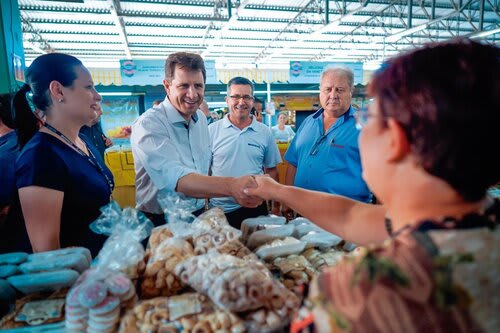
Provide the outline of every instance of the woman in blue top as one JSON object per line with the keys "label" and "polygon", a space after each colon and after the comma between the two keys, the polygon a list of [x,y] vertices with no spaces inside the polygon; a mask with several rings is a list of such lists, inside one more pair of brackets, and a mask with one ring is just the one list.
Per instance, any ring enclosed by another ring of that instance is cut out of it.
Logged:
{"label": "woman in blue top", "polygon": [[[101,97],[95,89],[90,73],[77,58],[65,54],[51,53],[36,58],[26,72],[27,83],[16,94],[14,101],[20,146],[22,150],[16,162],[16,184],[18,191],[18,203],[8,221],[9,238],[14,241],[17,250],[26,250],[27,236],[34,252],[46,251],[69,246],[83,246],[89,248],[95,257],[106,238],[91,232],[88,225],[100,215],[99,208],[109,203],[114,184],[112,175],[98,152],[84,135],[79,135],[80,128],[96,117]],[[28,103],[26,96],[30,91],[33,105],[45,113],[46,119],[45,125],[38,130],[35,117]]]}
{"label": "woman in blue top", "polygon": [[278,116],[278,125],[272,127],[272,131],[273,135],[278,142],[290,142],[293,138],[295,135],[295,133],[289,125],[285,125],[288,119],[288,116],[286,112],[280,112]]}

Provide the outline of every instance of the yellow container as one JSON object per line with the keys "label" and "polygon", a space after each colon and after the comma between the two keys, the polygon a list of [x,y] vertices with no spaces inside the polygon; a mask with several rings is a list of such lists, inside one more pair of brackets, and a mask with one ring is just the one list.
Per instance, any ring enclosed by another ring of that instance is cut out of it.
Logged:
{"label": "yellow container", "polygon": [[135,207],[135,176],[133,156],[131,150],[122,150],[118,151],[114,151],[106,152],[105,159],[106,164],[113,174],[115,183],[115,188],[113,192],[113,198],[122,208],[129,207]]}

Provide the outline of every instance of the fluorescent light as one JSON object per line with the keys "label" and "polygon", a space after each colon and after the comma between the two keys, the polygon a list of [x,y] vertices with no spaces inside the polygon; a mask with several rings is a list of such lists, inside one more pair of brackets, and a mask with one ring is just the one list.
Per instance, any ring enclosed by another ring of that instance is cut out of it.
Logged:
{"label": "fluorescent light", "polygon": [[145,93],[141,93],[123,92],[100,92],[98,93],[102,96],[124,96],[141,95],[145,95]]}
{"label": "fluorescent light", "polygon": [[491,35],[493,35],[497,33],[500,33],[500,28],[496,28],[498,29],[489,30],[485,30],[469,35],[468,37],[472,39],[478,38],[478,39],[487,37]]}
{"label": "fluorescent light", "polygon": [[386,37],[386,41],[389,42],[395,42],[404,37],[426,29],[428,27],[428,23],[404,30]]}
{"label": "fluorescent light", "polygon": [[[317,90],[273,90],[272,89],[271,94],[286,94],[284,93],[293,94],[312,93],[318,93],[321,91]],[[265,94],[268,92],[266,91],[254,91],[254,95],[257,94]],[[225,92],[220,92],[221,95],[227,95],[227,92],[223,91]]]}

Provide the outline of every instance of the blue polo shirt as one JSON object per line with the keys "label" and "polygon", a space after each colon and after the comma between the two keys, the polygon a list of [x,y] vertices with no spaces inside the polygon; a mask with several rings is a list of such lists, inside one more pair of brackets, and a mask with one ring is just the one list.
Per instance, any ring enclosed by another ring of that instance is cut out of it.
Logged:
{"label": "blue polo shirt", "polygon": [[359,131],[356,127],[354,115],[355,111],[352,107],[324,133],[323,128],[323,108],[306,118],[300,127],[285,154],[284,159],[297,168],[294,185],[298,187],[345,196],[359,201],[368,202],[371,198],[371,194],[366,184],[362,178],[362,172],[358,142]]}
{"label": "blue polo shirt", "polygon": [[[270,129],[265,125],[259,122],[253,117],[250,125],[241,130],[237,126],[233,125],[226,115],[223,119],[212,124],[208,128],[211,142],[212,152],[212,156],[211,171],[213,176],[234,177],[239,177],[245,175],[259,175],[264,173],[264,168],[272,168],[277,166],[281,161],[280,153]],[[241,207],[233,198],[228,197],[210,199],[211,205],[222,207],[225,212],[231,212]]]}

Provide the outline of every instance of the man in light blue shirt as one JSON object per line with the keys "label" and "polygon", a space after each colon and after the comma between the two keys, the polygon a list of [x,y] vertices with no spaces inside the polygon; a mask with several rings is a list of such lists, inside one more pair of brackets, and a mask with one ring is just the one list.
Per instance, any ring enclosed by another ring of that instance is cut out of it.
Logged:
{"label": "man in light blue shirt", "polygon": [[[359,131],[356,127],[354,115],[355,111],[351,105],[353,87],[353,72],[347,68],[328,68],[321,74],[320,89],[320,101],[322,108],[312,115],[305,119],[291,143],[284,157],[289,164],[286,176],[286,184],[308,189],[341,195],[361,201],[368,202],[371,198],[370,192],[362,177],[362,171],[358,143]],[[289,209],[284,207],[285,213]]]}
{"label": "man in light blue shirt", "polygon": [[158,190],[177,191],[190,197],[196,214],[202,213],[205,202],[204,198],[231,196],[244,207],[258,207],[263,201],[243,194],[244,188],[256,185],[254,179],[249,176],[236,178],[230,177],[208,177],[211,155],[206,116],[198,109],[204,95],[206,72],[202,58],[196,54],[180,52],[169,55],[166,61],[164,86],[168,96],[158,107],[150,109],[135,121],[132,127],[131,142],[136,174],[136,208],[144,212],[157,226],[165,222],[162,210],[157,200]]}
{"label": "man in light blue shirt", "polygon": [[[253,106],[253,83],[244,77],[234,77],[228,83],[226,101],[230,111],[223,119],[210,125],[208,129],[209,131],[212,153],[212,162],[211,171],[213,176],[229,177],[238,177],[244,175],[259,175],[265,172],[278,181],[277,164],[281,162],[281,155],[269,128],[257,120],[250,112]],[[243,207],[230,197],[214,198],[210,200],[211,205],[223,208],[230,224],[238,229],[244,219],[268,214],[266,202],[256,208],[247,208]]]}

